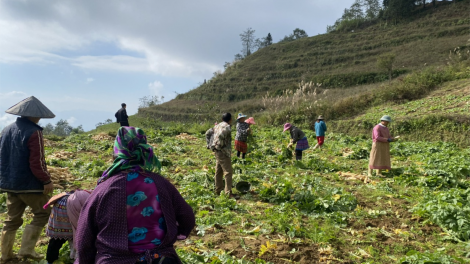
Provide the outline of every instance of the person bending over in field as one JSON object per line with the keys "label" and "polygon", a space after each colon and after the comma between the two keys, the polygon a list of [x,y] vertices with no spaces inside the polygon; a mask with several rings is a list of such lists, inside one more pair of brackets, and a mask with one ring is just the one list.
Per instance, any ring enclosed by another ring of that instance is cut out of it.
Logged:
{"label": "person bending over in field", "polygon": [[372,175],[372,170],[376,169],[376,175],[382,177],[381,170],[390,170],[391,168],[390,146],[390,142],[392,142],[399,138],[399,137],[392,138],[389,130],[388,126],[392,121],[391,117],[385,114],[381,119],[380,123],[374,127],[372,134],[373,143],[370,155],[370,160],[369,165],[368,176],[364,181],[366,184],[368,181],[368,177],[373,176]]}
{"label": "person bending over in field", "polygon": [[247,116],[241,113],[238,114],[237,123],[237,130],[235,140],[235,148],[237,151],[237,157],[240,158],[240,154],[242,153],[242,159],[245,159],[248,148],[247,142],[249,134],[251,133],[250,125],[249,124],[245,122]]}
{"label": "person bending over in field", "polygon": [[44,210],[52,205],[52,210],[46,230],[46,235],[50,238],[47,250],[46,260],[50,264],[59,259],[59,251],[65,242],[69,242],[71,251],[70,258],[75,260],[76,256],[76,250],[75,252],[76,245],[72,244],[76,241],[74,238],[81,209],[90,195],[91,191],[81,190],[76,190],[78,191],[66,192],[53,196],[44,207]]}
{"label": "person bending over in field", "polygon": [[[222,115],[222,122],[215,126],[214,131],[213,140],[211,146],[211,150],[213,150],[215,155],[216,160],[215,183],[215,192],[218,196],[224,189],[226,195],[228,195],[232,198],[238,199],[238,197],[232,194],[232,181],[233,169],[231,161],[231,155],[232,149],[231,144],[232,140],[231,131],[232,116],[229,112]],[[224,187],[223,178],[225,178],[225,191]]]}
{"label": "person bending over in field", "polygon": [[304,132],[298,128],[294,126],[287,122],[284,126],[284,132],[288,130],[290,131],[291,138],[290,142],[287,147],[288,148],[292,147],[293,144],[296,144],[295,152],[296,156],[296,160],[302,160],[302,153],[303,151],[308,149],[309,148],[309,144]]}
{"label": "person bending over in field", "polygon": [[79,258],[74,263],[127,264],[142,263],[165,264],[182,263],[173,247],[176,240],[187,238],[195,225],[195,217],[192,209],[186,202],[175,187],[167,180],[154,171],[159,171],[161,166],[151,146],[147,144],[147,139],[144,131],[139,128],[129,127],[120,127],[114,145],[114,151],[116,158],[113,163],[103,174],[99,180],[96,188],[85,203],[79,218],[76,243]]}
{"label": "person bending over in field", "polygon": [[315,130],[317,142],[313,149],[320,148],[321,150],[324,143],[325,133],[327,131],[327,127],[325,123],[322,115],[320,115],[317,120],[315,124]]}

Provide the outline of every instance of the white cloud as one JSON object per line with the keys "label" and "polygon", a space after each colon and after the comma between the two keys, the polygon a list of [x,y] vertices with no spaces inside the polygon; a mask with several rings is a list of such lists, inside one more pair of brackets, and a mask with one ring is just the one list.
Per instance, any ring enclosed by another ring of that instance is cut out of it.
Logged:
{"label": "white cloud", "polygon": [[87,78],[86,81],[87,85],[88,84],[94,81],[94,78]]}
{"label": "white cloud", "polygon": [[146,72],[150,71],[147,60],[143,58],[141,58],[123,55],[119,55],[115,56],[82,56],[78,58],[73,60],[72,65],[82,68],[88,69],[101,70],[114,71],[137,72]]}
{"label": "white cloud", "polygon": [[69,125],[73,125],[77,120],[76,118],[72,116],[73,117],[68,118],[67,121]]}
{"label": "white cloud", "polygon": [[[353,0],[322,1],[302,0],[296,1],[295,5],[288,1],[261,0],[257,1],[242,0],[238,1],[140,1],[136,3],[122,0],[104,0],[100,1],[88,0],[75,1],[71,0],[52,0],[18,1],[0,1],[0,63],[53,63],[64,62],[86,69],[137,72],[149,72],[167,76],[188,77],[201,79],[210,77],[213,72],[222,68],[223,63],[232,59],[241,48],[239,34],[248,27],[255,29],[257,37],[265,37],[269,31],[276,41],[291,33],[294,28],[300,27],[312,35],[326,31],[326,24],[332,24],[340,16],[345,7],[349,7]],[[105,45],[118,47],[124,52],[114,51],[108,54],[106,50],[95,51],[96,45],[101,47]],[[140,53],[137,55],[125,56],[129,51]],[[92,54],[99,56],[81,56]]]}
{"label": "white cloud", "polygon": [[4,93],[0,93],[0,98],[4,99],[8,98],[21,97],[26,97],[27,95],[27,94],[21,91],[9,91],[11,92]]}
{"label": "white cloud", "polygon": [[0,93],[0,112],[3,112],[19,102],[24,99],[28,97],[29,96],[25,93],[21,91],[12,91],[4,93]]}
{"label": "white cloud", "polygon": [[66,60],[68,59],[55,53],[61,50],[75,50],[91,42],[89,38],[82,38],[73,34],[58,24],[49,22],[42,22],[10,20],[0,20],[0,54],[0,62],[7,63],[29,63],[33,62],[48,63],[52,63],[58,60]]}
{"label": "white cloud", "polygon": [[160,81],[155,81],[153,82],[148,84],[148,87],[152,95],[154,95],[161,96],[164,90],[163,89],[164,86],[163,85]]}
{"label": "white cloud", "polygon": [[56,111],[76,111],[86,109],[99,109],[103,111],[111,111],[115,110],[116,106],[112,101],[98,99],[67,96],[62,96],[58,97],[46,97],[41,100],[46,106],[50,106],[50,108],[53,112]]}
{"label": "white cloud", "polygon": [[0,116],[0,133],[2,129],[12,123],[16,120],[17,116],[12,115],[8,114],[3,114],[3,116]]}

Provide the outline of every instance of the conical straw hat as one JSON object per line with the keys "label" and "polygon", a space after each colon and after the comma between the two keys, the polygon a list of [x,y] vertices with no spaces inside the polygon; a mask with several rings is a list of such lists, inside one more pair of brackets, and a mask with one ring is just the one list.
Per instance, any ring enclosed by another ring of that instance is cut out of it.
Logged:
{"label": "conical straw hat", "polygon": [[44,104],[35,97],[33,96],[32,96],[25,99],[13,106],[7,110],[5,112],[10,114],[22,116],[42,118],[54,118],[55,116]]}

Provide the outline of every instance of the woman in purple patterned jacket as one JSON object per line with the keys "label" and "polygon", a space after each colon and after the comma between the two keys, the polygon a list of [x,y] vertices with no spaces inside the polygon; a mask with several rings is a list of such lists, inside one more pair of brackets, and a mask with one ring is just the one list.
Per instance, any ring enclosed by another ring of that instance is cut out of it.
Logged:
{"label": "woman in purple patterned jacket", "polygon": [[153,153],[152,147],[148,145],[145,134],[141,129],[132,127],[120,127],[114,146],[114,153],[116,158],[112,166],[107,169],[99,180],[96,188],[85,204],[80,215],[77,232],[77,243],[78,258],[75,263],[126,264],[143,263],[164,264],[181,263],[173,246],[177,239],[184,239],[188,237],[195,224],[195,219],[193,211],[173,185],[159,174],[151,172],[160,169],[160,163]]}

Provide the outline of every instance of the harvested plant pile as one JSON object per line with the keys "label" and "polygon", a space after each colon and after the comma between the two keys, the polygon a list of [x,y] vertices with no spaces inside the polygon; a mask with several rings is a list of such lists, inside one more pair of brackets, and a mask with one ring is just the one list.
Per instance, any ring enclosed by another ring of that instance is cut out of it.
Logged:
{"label": "harvested plant pile", "polygon": [[92,139],[96,141],[100,141],[115,140],[115,138],[110,136],[109,135],[104,133],[102,133],[92,136]]}
{"label": "harvested plant pile", "polygon": [[199,139],[195,137],[186,133],[181,133],[181,134],[176,136],[177,139],[191,141],[196,141]]}
{"label": "harvested plant pile", "polygon": [[72,182],[76,179],[75,178],[70,172],[68,167],[62,168],[49,166],[48,169],[55,187],[62,189],[64,189],[64,187],[58,184],[63,184],[68,182]]}
{"label": "harvested plant pile", "polygon": [[57,145],[57,143],[53,141],[49,140],[45,138],[43,139],[44,143],[44,146],[47,147],[53,147]]}
{"label": "harvested plant pile", "polygon": [[74,157],[74,153],[63,151],[58,151],[48,156],[48,159],[54,159],[63,160],[72,159]]}

